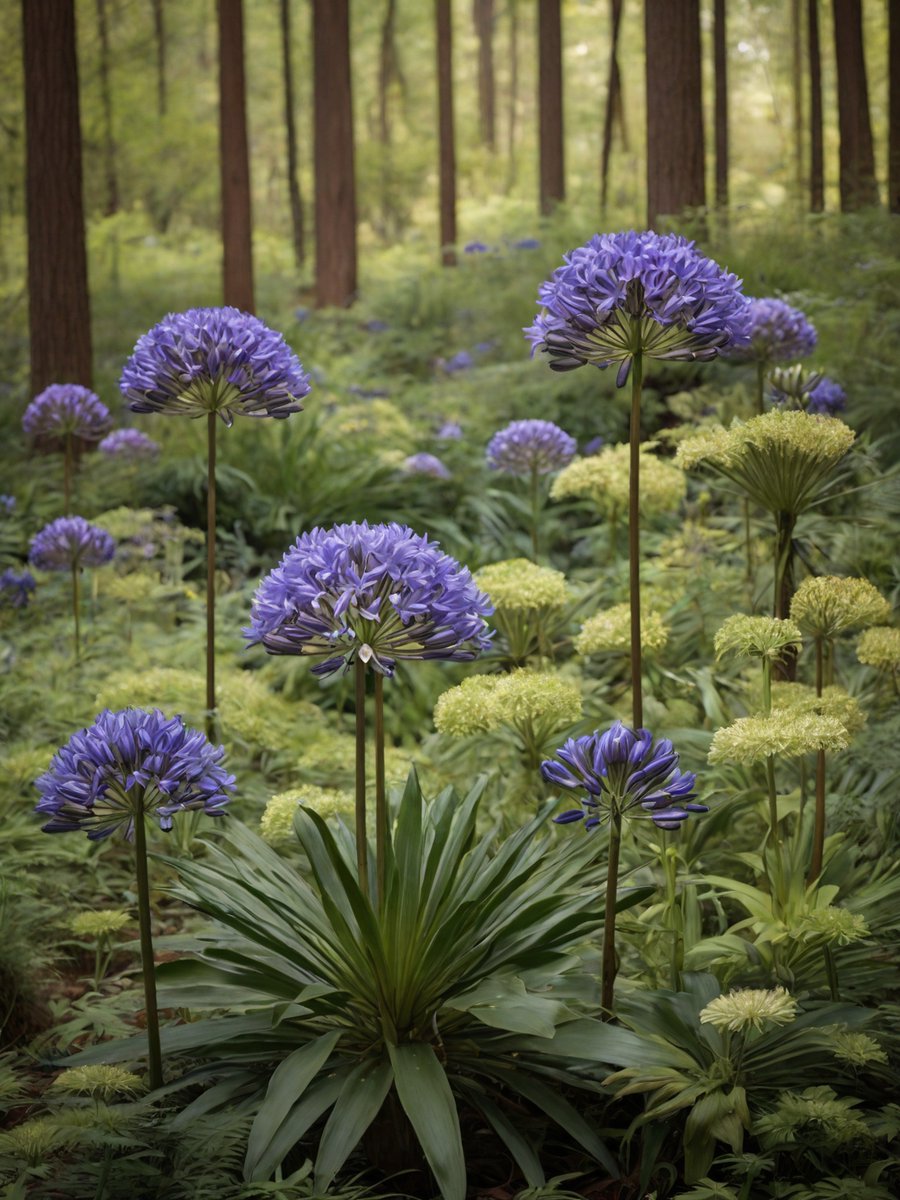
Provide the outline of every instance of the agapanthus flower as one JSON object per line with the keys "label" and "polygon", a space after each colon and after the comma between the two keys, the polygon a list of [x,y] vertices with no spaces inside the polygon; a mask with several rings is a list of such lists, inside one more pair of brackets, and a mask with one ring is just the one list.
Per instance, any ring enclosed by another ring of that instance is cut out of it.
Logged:
{"label": "agapanthus flower", "polygon": [[36,587],[36,582],[29,571],[16,572],[13,568],[9,568],[0,573],[0,605],[15,608],[22,608],[27,606]]}
{"label": "agapanthus flower", "polygon": [[17,505],[17,501],[15,496],[4,494],[0,494],[0,510],[7,515],[11,515],[15,510]]}
{"label": "agapanthus flower", "polygon": [[846,749],[850,739],[845,725],[837,718],[788,708],[782,709],[774,708],[769,715],[758,715],[738,719],[729,726],[718,729],[713,736],[708,756],[709,763],[732,761],[746,765],[761,762],[770,757],[796,758],[823,750],[831,752]]}
{"label": "agapanthus flower", "polygon": [[426,452],[419,452],[404,459],[402,466],[404,471],[410,474],[424,475],[434,479],[447,480],[451,478],[451,472],[439,457]]}
{"label": "agapanthus flower", "polygon": [[773,403],[783,407],[798,407],[817,415],[836,416],[846,409],[846,392],[836,381],[818,372],[809,372],[798,364],[788,368],[777,368],[771,373],[770,380]]}
{"label": "agapanthus flower", "polygon": [[[622,603],[599,612],[585,621],[574,641],[576,653],[583,656],[605,653],[628,653],[631,645],[631,609],[629,603]],[[644,652],[653,653],[664,648],[668,640],[669,630],[660,613],[644,610],[641,615],[641,647]]]}
{"label": "agapanthus flower", "polygon": [[561,730],[579,720],[582,713],[581,693],[577,684],[554,673],[525,670],[518,670],[508,674],[472,676],[439,697],[434,710],[435,728],[440,732],[457,738],[496,730],[505,725],[516,727],[527,725],[541,728],[542,736]]}
{"label": "agapanthus flower", "polygon": [[[565,467],[553,482],[550,493],[552,499],[583,498],[591,500],[600,510],[610,514],[627,511],[629,497],[629,446],[626,442],[604,447],[596,454],[574,460]],[[676,509],[686,495],[686,478],[682,470],[654,454],[650,445],[640,447],[640,513],[646,517]]]}
{"label": "agapanthus flower", "polygon": [[461,425],[455,421],[449,420],[443,422],[438,429],[435,436],[440,440],[461,440],[463,436],[463,431]]}
{"label": "agapanthus flower", "polygon": [[585,444],[582,451],[583,455],[587,457],[597,454],[602,449],[605,444],[605,439],[598,435],[588,440]]}
{"label": "agapanthus flower", "polygon": [[634,232],[595,235],[587,244],[564,255],[564,264],[539,288],[540,315],[525,331],[533,350],[545,350],[550,356],[550,368],[561,372],[592,363],[603,368],[618,363],[617,385],[624,386],[635,351],[659,360],[707,360],[747,341],[748,303],[741,290],[741,281],[696,250],[695,244],[678,235]]}
{"label": "agapanthus flower", "polygon": [[120,387],[132,411],[196,417],[217,412],[228,426],[236,416],[285,418],[303,409],[300,401],[310,390],[309,377],[281,335],[255,317],[232,307],[194,308],[181,313],[171,313],[140,338],[121,375]]}
{"label": "agapanthus flower", "polygon": [[857,645],[857,657],[860,663],[886,670],[896,670],[900,665],[900,629],[888,626],[878,626],[866,630],[859,639]]}
{"label": "agapanthus flower", "polygon": [[109,431],[112,421],[109,410],[90,389],[77,384],[51,384],[33,399],[26,409],[22,421],[24,431],[33,438],[44,437],[61,442],[68,438],[75,438],[90,442],[98,441]]}
{"label": "agapanthus flower", "polygon": [[478,254],[488,252],[489,248],[485,243],[475,240],[464,245],[464,253],[469,254]]}
{"label": "agapanthus flower", "polygon": [[540,566],[527,559],[520,558],[491,564],[480,569],[475,576],[475,583],[486,592],[496,611],[519,611],[562,606],[567,602],[569,595],[564,574],[554,569]]}
{"label": "agapanthus flower", "polygon": [[373,525],[356,522],[303,533],[257,590],[246,635],[252,643],[261,643],[269,653],[320,656],[326,660],[312,668],[315,674],[326,675],[360,660],[389,677],[399,659],[472,660],[490,644],[485,618],[493,611],[487,596],[477,589],[469,570],[441,551],[437,543],[397,523]]}
{"label": "agapanthus flower", "polygon": [[700,1023],[713,1025],[721,1031],[740,1032],[750,1029],[760,1030],[766,1025],[783,1025],[793,1022],[799,1014],[798,1005],[783,986],[772,989],[739,989],[720,996],[709,1002],[699,1013]]}
{"label": "agapanthus flower", "polygon": [[364,322],[364,328],[371,333],[379,333],[387,331],[390,328],[389,323],[382,319],[375,318],[368,321]]}
{"label": "agapanthus flower", "polygon": [[807,633],[815,637],[831,639],[846,630],[858,626],[877,625],[889,619],[891,611],[890,603],[873,584],[863,578],[832,576],[816,576],[805,579],[798,587],[791,601],[791,618]]}
{"label": "agapanthus flower", "polygon": [[661,829],[677,829],[692,813],[705,813],[709,808],[695,801],[696,775],[679,771],[679,757],[669,739],[655,741],[647,729],[632,730],[617,720],[607,731],[568,739],[555,759],[542,762],[541,773],[548,782],[561,788],[582,791],[581,808],[568,811],[553,819],[558,823],[569,823],[585,819],[585,828],[590,829],[599,825],[615,811],[622,815],[652,820]]}
{"label": "agapanthus flower", "polygon": [[221,764],[224,748],[212,746],[201,732],[187,728],[179,717],[166,718],[162,712],[129,708],[121,711],[103,710],[91,726],[75,734],[55,755],[47,772],[35,782],[41,796],[35,811],[50,818],[43,828],[45,832],[85,831],[91,840],[100,840],[121,829],[128,840],[132,840],[135,820],[141,814],[156,817],[162,830],[171,830],[175,813],[197,809],[211,816],[221,816],[235,782]]}
{"label": "agapanthus flower", "polygon": [[537,419],[516,420],[493,435],[486,450],[487,464],[491,469],[519,476],[527,476],[532,473],[545,474],[565,466],[574,457],[577,447],[575,440],[557,425],[548,421]]}
{"label": "agapanthus flower", "polygon": [[354,798],[349,792],[310,785],[303,785],[297,788],[273,796],[267,803],[260,819],[260,836],[272,846],[284,845],[293,841],[294,817],[300,805],[310,808],[324,818],[333,817],[344,817],[352,820],[354,812]]}
{"label": "agapanthus flower", "polygon": [[802,633],[794,622],[772,617],[736,614],[726,619],[715,635],[714,642],[716,657],[721,658],[730,652],[739,656],[762,658],[773,660],[780,659],[788,648],[799,648],[802,644]]}
{"label": "agapanthus flower", "polygon": [[531,250],[540,248],[541,244],[540,240],[532,237],[527,237],[513,241],[512,248],[519,250]]}
{"label": "agapanthus flower", "polygon": [[446,373],[451,374],[472,369],[474,362],[471,353],[465,350],[461,350],[446,360],[441,363],[442,368]]}
{"label": "agapanthus flower", "polygon": [[99,451],[110,457],[134,460],[148,459],[157,455],[160,450],[159,445],[139,430],[131,428],[123,428],[113,432],[101,441],[98,447]]}
{"label": "agapanthus flower", "polygon": [[47,525],[32,538],[29,557],[30,564],[40,570],[55,571],[65,571],[104,565],[114,557],[116,542],[106,530],[90,523],[80,516],[58,518]]}
{"label": "agapanthus flower", "polygon": [[817,343],[817,335],[815,329],[803,312],[776,298],[752,298],[749,302],[749,342],[732,348],[728,353],[730,357],[769,363],[805,357],[813,351]]}

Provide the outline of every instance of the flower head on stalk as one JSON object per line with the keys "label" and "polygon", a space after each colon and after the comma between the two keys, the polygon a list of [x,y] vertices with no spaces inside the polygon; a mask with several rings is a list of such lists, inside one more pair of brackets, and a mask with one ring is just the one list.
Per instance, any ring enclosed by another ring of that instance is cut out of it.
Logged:
{"label": "flower head on stalk", "polygon": [[544,475],[568,464],[576,453],[577,444],[574,439],[553,422],[537,419],[526,419],[512,422],[492,436],[486,451],[487,463],[491,469],[518,476],[527,476],[533,472]]}
{"label": "flower head on stalk", "polygon": [[777,298],[751,298],[749,302],[749,342],[732,348],[727,355],[731,358],[768,363],[805,357],[813,351],[817,343],[816,330],[802,311]]}
{"label": "flower head on stalk", "polygon": [[73,735],[54,757],[47,772],[35,782],[41,796],[35,811],[50,818],[43,828],[47,832],[85,831],[91,840],[101,840],[121,829],[128,840],[133,839],[135,819],[141,812],[156,817],[162,830],[171,830],[175,813],[198,809],[211,816],[221,816],[235,782],[222,766],[223,747],[213,747],[203,734],[186,727],[179,717],[168,718],[158,710],[127,709],[115,712],[107,709],[100,713],[92,726]]}
{"label": "flower head on stalk", "polygon": [[857,645],[857,657],[860,663],[880,669],[893,670],[900,668],[900,629],[889,626],[878,626],[866,630],[859,639]]}
{"label": "flower head on stalk", "polygon": [[799,585],[791,603],[791,617],[805,632],[814,637],[831,639],[848,629],[858,626],[878,625],[889,619],[891,611],[890,603],[873,584],[863,578],[835,576],[817,576],[807,578]]}
{"label": "flower head on stalk", "polygon": [[[607,513],[626,511],[629,498],[629,446],[626,442],[603,447],[598,453],[572,461],[564,468],[553,482],[550,493],[551,499],[587,498]],[[640,509],[642,516],[647,517],[676,509],[686,495],[686,479],[683,471],[652,452],[652,443],[640,447]]]}
{"label": "flower head on stalk", "polygon": [[9,568],[0,573],[0,607],[7,606],[14,608],[23,608],[27,606],[36,587],[35,579],[29,571],[18,573],[13,568]]}
{"label": "flower head on stalk", "polygon": [[809,413],[827,416],[836,416],[846,409],[846,394],[843,388],[834,380],[817,372],[809,372],[797,364],[791,367],[774,369],[769,377],[774,403],[781,407],[805,409]]}
{"label": "flower head on stalk", "polygon": [[303,409],[300,402],[310,389],[309,377],[281,334],[270,329],[256,317],[228,306],[213,308],[198,308],[168,315],[139,339],[122,373],[120,388],[133,411],[197,417],[217,412],[229,427],[236,416],[285,418]]}
{"label": "flower head on stalk", "polygon": [[[628,653],[631,643],[630,605],[626,602],[599,612],[585,621],[574,641],[576,653],[583,656],[612,653]],[[668,641],[669,629],[660,613],[643,609],[641,619],[641,650],[652,654],[663,649]]]}
{"label": "flower head on stalk", "polygon": [[105,530],[90,523],[81,516],[59,518],[51,522],[35,535],[31,542],[29,561],[31,565],[41,570],[52,571],[64,571],[104,565],[114,557],[116,544],[111,535]]}
{"label": "flower head on stalk", "polygon": [[113,432],[103,439],[98,446],[99,451],[111,458],[116,458],[126,460],[138,460],[154,458],[160,451],[159,445],[139,430],[131,428],[123,428]]}
{"label": "flower head on stalk", "polygon": [[741,1032],[750,1029],[762,1030],[765,1025],[777,1026],[793,1022],[799,1014],[798,1004],[782,986],[772,989],[741,989],[719,996],[706,1005],[699,1014],[700,1023],[713,1025],[721,1031]]}
{"label": "flower head on stalk", "polygon": [[76,384],[52,384],[33,399],[26,409],[23,418],[23,430],[32,438],[45,437],[61,442],[68,438],[76,438],[90,442],[99,441],[110,429],[112,420],[109,410],[90,389]]}
{"label": "flower head on stalk", "polygon": [[794,622],[772,617],[736,614],[726,619],[715,635],[714,644],[717,660],[731,653],[739,657],[750,657],[776,661],[782,658],[786,650],[800,647],[802,643],[802,632]]}
{"label": "flower head on stalk", "polygon": [[568,739],[555,758],[542,763],[541,772],[545,780],[561,788],[583,791],[582,808],[568,811],[555,818],[556,823],[569,823],[585,819],[585,828],[590,829],[599,825],[615,811],[622,815],[652,820],[661,829],[677,829],[691,814],[708,812],[707,806],[694,802],[696,775],[679,771],[677,754],[668,738],[655,741],[647,729],[631,730],[617,720],[607,731]]}
{"label": "flower head on stalk", "polygon": [[475,576],[475,583],[486,592],[496,611],[517,611],[565,606],[569,599],[569,593],[563,572],[540,566],[527,559],[519,558],[490,564],[480,569]]}
{"label": "flower head on stalk", "polygon": [[797,758],[820,751],[839,751],[847,748],[850,738],[847,728],[837,717],[801,710],[794,706],[788,708],[773,708],[770,715],[758,715],[738,719],[729,726],[718,729],[713,736],[708,756],[709,763],[732,761],[745,765],[761,762],[770,757]]}
{"label": "flower head on stalk", "polygon": [[565,254],[564,263],[538,291],[542,310],[525,332],[533,349],[548,352],[552,369],[565,372],[590,362],[602,368],[618,364],[617,385],[624,386],[636,348],[648,358],[660,360],[709,360],[724,350],[746,343],[748,328],[747,301],[741,290],[741,281],[698,251],[694,243],[678,235],[632,232],[595,235],[587,244]]}
{"label": "flower head on stalk", "polygon": [[405,458],[402,465],[404,471],[408,474],[415,474],[441,480],[447,480],[451,478],[451,472],[439,457],[426,452],[419,452]]}
{"label": "flower head on stalk", "polygon": [[490,645],[485,618],[493,611],[488,599],[474,584],[470,572],[428,539],[397,523],[373,525],[363,522],[314,529],[301,535],[277,568],[264,578],[257,590],[246,635],[251,643],[261,643],[269,653],[318,656],[325,659],[312,670],[322,676],[361,660],[383,675],[392,675],[398,659],[428,659],[468,661]]}
{"label": "flower head on stalk", "polygon": [[528,670],[518,670],[508,674],[471,676],[439,697],[434,710],[434,723],[438,732],[454,737],[467,737],[477,733],[492,732],[505,725],[516,726],[528,723],[533,727],[559,731],[579,720],[582,713],[581,693],[577,684],[554,673]]}

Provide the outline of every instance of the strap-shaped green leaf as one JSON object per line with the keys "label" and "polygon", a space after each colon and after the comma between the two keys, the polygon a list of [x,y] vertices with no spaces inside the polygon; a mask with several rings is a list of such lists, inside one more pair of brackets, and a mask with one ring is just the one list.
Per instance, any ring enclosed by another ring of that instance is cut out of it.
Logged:
{"label": "strap-shaped green leaf", "polygon": [[432,1047],[423,1043],[408,1042],[388,1046],[399,1099],[413,1127],[437,1182],[444,1200],[466,1200],[466,1174],[457,1108],[446,1074]]}
{"label": "strap-shaped green leaf", "polygon": [[458,1011],[467,1012],[490,1027],[549,1039],[554,1036],[557,1023],[566,1010],[564,1005],[553,999],[528,993],[521,978],[508,974],[492,976],[448,1000],[444,1007]]}
{"label": "strap-shaped green leaf", "polygon": [[367,1060],[350,1071],[323,1131],[315,1164],[315,1187],[323,1191],[327,1190],[335,1176],[379,1112],[393,1080],[391,1064],[385,1061]]}
{"label": "strap-shaped green leaf", "polygon": [[539,1159],[531,1145],[499,1107],[487,1097],[481,1095],[474,1102],[510,1152],[520,1169],[529,1187],[539,1187],[545,1184],[545,1175]]}

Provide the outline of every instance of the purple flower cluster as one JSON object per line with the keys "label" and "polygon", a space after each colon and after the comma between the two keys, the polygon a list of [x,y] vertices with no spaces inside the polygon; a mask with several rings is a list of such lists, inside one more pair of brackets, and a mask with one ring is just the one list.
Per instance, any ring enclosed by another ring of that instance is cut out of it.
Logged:
{"label": "purple flower cluster", "polygon": [[77,384],[52,384],[34,398],[25,410],[22,423],[25,433],[34,438],[47,437],[61,441],[68,437],[80,438],[85,441],[99,441],[111,427],[112,420],[108,409],[91,390]]}
{"label": "purple flower cluster", "polygon": [[465,350],[458,352],[446,360],[441,360],[440,364],[444,372],[448,374],[454,374],[471,369],[474,363],[471,353]]}
{"label": "purple flower cluster", "polygon": [[15,511],[17,504],[15,496],[4,494],[0,494],[0,508],[6,515],[10,515]]}
{"label": "purple flower cluster", "polygon": [[585,818],[585,828],[590,829],[599,825],[613,812],[651,820],[662,829],[675,829],[693,813],[708,812],[707,806],[694,802],[696,775],[678,770],[678,756],[668,738],[654,743],[651,733],[644,729],[633,731],[617,721],[602,735],[598,732],[567,741],[557,753],[558,759],[542,762],[541,773],[547,781],[562,788],[583,790],[582,808],[568,811],[555,818],[556,823],[571,823]]}
{"label": "purple flower cluster", "polygon": [[102,839],[121,828],[127,840],[133,837],[135,820],[145,813],[156,817],[162,830],[170,830],[177,812],[202,809],[209,816],[221,815],[235,781],[221,765],[223,747],[213,747],[202,733],[187,728],[180,717],[167,718],[158,710],[127,709],[119,711],[103,710],[92,726],[73,735],[54,757],[47,772],[35,782],[41,796],[35,811],[51,818],[42,829],[51,833],[84,830],[92,841]]}
{"label": "purple flower cluster", "polygon": [[803,312],[776,298],[750,299],[749,306],[749,343],[729,349],[729,357],[742,360],[770,363],[806,357],[813,351],[817,343],[817,332]]}
{"label": "purple flower cluster", "polygon": [[575,456],[577,445],[576,440],[554,423],[538,419],[526,419],[511,422],[508,426],[494,434],[488,445],[486,453],[488,466],[492,469],[519,476],[527,476],[534,472],[544,474],[565,466]]}
{"label": "purple flower cluster", "polygon": [[808,412],[816,415],[833,416],[845,411],[847,397],[845,391],[837,382],[826,376],[822,376],[809,393],[806,406]]}
{"label": "purple flower cluster", "polygon": [[532,345],[532,353],[541,348],[551,356],[550,368],[561,372],[592,363],[602,368],[618,363],[617,385],[624,386],[635,351],[654,359],[683,360],[709,360],[725,349],[747,342],[748,306],[739,279],[699,252],[693,242],[677,235],[633,232],[595,235],[587,244],[564,255],[565,261],[539,289],[540,314],[525,332]]}
{"label": "purple flower cluster", "polygon": [[49,571],[62,571],[75,570],[82,567],[95,567],[108,563],[115,555],[115,540],[107,531],[90,523],[80,516],[58,518],[47,525],[32,538],[29,557],[30,564],[39,569]]}
{"label": "purple flower cluster", "polygon": [[447,420],[442,423],[435,436],[439,440],[461,440],[463,436],[463,431],[461,426],[457,421]]}
{"label": "purple flower cluster", "polygon": [[451,479],[451,472],[443,462],[436,456],[426,452],[419,452],[407,457],[402,464],[404,471],[410,474],[424,475],[435,479],[446,480]]}
{"label": "purple flower cluster", "polygon": [[29,602],[31,594],[35,591],[36,583],[30,572],[24,571],[20,574],[16,573],[11,567],[0,573],[0,605],[16,608],[26,607]]}
{"label": "purple flower cluster", "polygon": [[121,377],[120,387],[132,410],[195,417],[217,412],[228,426],[232,424],[235,415],[284,418],[303,409],[300,401],[310,390],[309,377],[281,334],[274,332],[255,317],[232,307],[194,309],[169,315],[139,339]]}
{"label": "purple flower cluster", "polygon": [[326,656],[313,670],[324,676],[360,660],[389,677],[399,659],[431,659],[469,661],[490,644],[485,618],[494,611],[487,596],[476,588],[470,573],[432,541],[397,523],[373,525],[363,522],[304,532],[257,589],[246,634],[251,643],[261,643],[269,653]]}
{"label": "purple flower cluster", "polygon": [[101,441],[98,447],[99,451],[110,457],[134,460],[148,459],[156,456],[159,452],[160,448],[158,444],[140,431],[132,428],[123,428],[113,432]]}

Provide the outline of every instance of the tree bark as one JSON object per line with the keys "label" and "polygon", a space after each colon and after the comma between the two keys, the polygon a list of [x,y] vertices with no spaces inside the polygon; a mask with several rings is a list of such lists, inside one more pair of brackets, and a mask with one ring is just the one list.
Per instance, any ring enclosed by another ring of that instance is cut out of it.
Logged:
{"label": "tree bark", "polygon": [[792,109],[792,125],[794,145],[794,154],[795,178],[798,197],[802,196],[804,181],[804,156],[803,152],[804,134],[802,27],[801,0],[791,0],[790,21],[791,43]]}
{"label": "tree bark", "polygon": [[539,91],[538,102],[539,115],[540,211],[545,215],[551,213],[556,205],[565,200],[564,157],[564,128],[563,105],[561,0],[538,0]]}
{"label": "tree bark", "polygon": [[492,154],[496,149],[495,106],[495,83],[493,49],[494,0],[473,0],[473,18],[478,40],[478,81],[480,134],[482,142]]}
{"label": "tree bark", "polygon": [[824,159],[821,63],[818,0],[808,0],[807,10],[810,95],[810,210],[816,213],[824,211]]}
{"label": "tree bark", "polygon": [[151,0],[153,14],[154,36],[156,51],[157,85],[157,107],[158,115],[161,119],[166,115],[167,107],[166,58],[166,44],[164,0]]}
{"label": "tree bark", "polygon": [[452,23],[451,0],[435,0],[438,92],[440,220],[440,239],[443,266],[456,266],[455,244],[457,239],[456,210],[456,172],[452,64]]}
{"label": "tree bark", "polygon": [[601,209],[606,210],[608,199],[609,167],[611,154],[613,127],[615,120],[619,120],[623,141],[627,141],[625,128],[624,107],[622,96],[621,74],[618,61],[618,44],[623,4],[623,0],[610,0],[610,51],[607,92],[602,139],[601,164]]}
{"label": "tree bark", "polygon": [[509,99],[507,129],[507,152],[508,160],[506,180],[507,191],[511,190],[516,180],[516,162],[515,153],[517,122],[519,67],[519,44],[518,40],[519,26],[518,0],[508,0],[509,32]]}
{"label": "tree bark", "polygon": [[386,146],[390,144],[389,91],[392,79],[400,78],[395,39],[396,13],[396,0],[388,0],[381,32],[379,67],[379,135],[382,145]]}
{"label": "tree bark", "polygon": [[652,228],[662,214],[676,215],[687,209],[702,209],[705,203],[704,150],[699,12],[699,0],[645,0],[647,128],[647,168],[648,224]]}
{"label": "tree bark", "polygon": [[305,245],[303,207],[298,177],[297,135],[294,114],[294,82],[291,49],[291,25],[290,0],[280,0],[280,18],[284,91],[287,170],[287,176],[293,247],[296,266],[301,269],[305,261]]}
{"label": "tree bark", "polygon": [[74,382],[90,387],[92,378],[90,318],[82,188],[82,166],[74,0],[56,0],[50,5],[37,0],[22,0],[26,144],[26,192],[31,389],[34,394],[54,382]]}
{"label": "tree bark", "polygon": [[313,0],[315,220],[316,262],[316,306],[348,306],[355,298],[358,284],[354,142],[350,52],[349,0]]}
{"label": "tree bark", "polygon": [[865,206],[877,204],[879,199],[876,179],[863,46],[861,0],[833,0],[834,31],[838,86],[838,108],[840,139],[840,191],[842,212],[855,211]]}
{"label": "tree bark", "polygon": [[889,85],[889,137],[888,160],[888,194],[889,212],[900,213],[900,0],[889,0],[889,61],[888,65]]}
{"label": "tree bark", "polygon": [[96,0],[99,43],[99,76],[102,114],[103,120],[103,151],[106,197],[104,205],[104,215],[109,216],[113,215],[119,210],[119,194],[116,164],[116,154],[113,128],[112,103],[110,81],[110,58],[109,29],[106,7],[106,0]]}
{"label": "tree bark", "polygon": [[715,201],[717,208],[724,209],[728,207],[729,140],[727,72],[727,32],[725,0],[714,0],[713,44],[714,50],[714,78],[715,188]]}
{"label": "tree bark", "polygon": [[244,69],[242,0],[218,0],[220,123],[220,161],[222,204],[223,274],[224,303],[248,312],[254,311],[250,177],[247,137]]}

